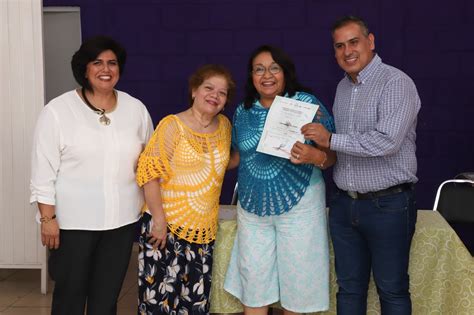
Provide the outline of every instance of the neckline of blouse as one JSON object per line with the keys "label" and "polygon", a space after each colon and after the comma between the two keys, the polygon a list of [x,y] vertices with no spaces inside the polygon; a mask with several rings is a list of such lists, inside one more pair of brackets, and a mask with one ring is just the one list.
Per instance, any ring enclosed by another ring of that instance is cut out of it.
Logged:
{"label": "neckline of blouse", "polygon": [[[114,92],[116,96],[116,104],[114,108],[109,112],[106,111],[103,113],[111,115],[119,110],[119,101],[120,97],[119,95],[119,91],[114,89]],[[80,100],[81,103],[85,105],[85,108],[89,110],[89,111],[93,111],[92,110],[86,103],[82,98],[80,94],[82,94],[81,93],[80,89],[74,89],[74,93],[76,97]]]}
{"label": "neckline of blouse", "polygon": [[198,132],[194,130],[186,124],[185,124],[183,120],[182,120],[176,115],[172,115],[172,116],[177,122],[179,124],[189,131],[190,133],[201,136],[202,137],[210,137],[215,135],[218,133],[219,133],[221,125],[221,114],[218,114],[217,119],[218,117],[218,125],[215,131],[207,133]]}

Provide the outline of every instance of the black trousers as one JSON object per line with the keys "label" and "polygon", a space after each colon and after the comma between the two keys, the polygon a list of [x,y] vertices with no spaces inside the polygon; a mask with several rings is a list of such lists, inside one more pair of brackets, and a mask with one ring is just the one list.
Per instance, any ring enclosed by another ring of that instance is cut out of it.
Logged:
{"label": "black trousers", "polygon": [[83,315],[87,301],[87,315],[109,315],[116,314],[117,301],[128,266],[130,258],[133,242],[136,236],[136,224],[134,223],[116,229],[103,231],[67,230],[60,230],[60,247],[56,250],[51,250],[49,261],[49,272],[51,277],[55,282],[52,305],[52,315]]}

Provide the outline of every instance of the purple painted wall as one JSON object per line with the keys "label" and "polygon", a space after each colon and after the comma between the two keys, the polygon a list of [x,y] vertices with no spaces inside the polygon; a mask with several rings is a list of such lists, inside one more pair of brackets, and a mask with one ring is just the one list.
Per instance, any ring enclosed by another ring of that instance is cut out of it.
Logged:
{"label": "purple painted wall", "polygon": [[[226,114],[231,118],[236,104],[241,98],[245,75],[247,58],[251,50],[264,43],[278,45],[288,52],[296,63],[299,79],[311,88],[327,107],[331,109],[337,82],[343,76],[333,57],[330,28],[335,19],[345,14],[356,14],[366,19],[376,39],[376,50],[385,62],[401,69],[413,78],[418,88],[422,103],[418,126],[418,139],[419,183],[417,187],[419,208],[431,209],[438,184],[464,171],[474,171],[474,43],[472,35],[474,28],[474,2],[470,0],[441,1],[437,0],[361,0],[357,1],[341,0],[192,0],[43,0],[45,6],[80,6],[83,39],[100,33],[112,36],[124,45],[130,56],[118,87],[141,99],[147,106],[156,124],[163,116],[186,109],[187,78],[198,66],[207,63],[222,63],[231,70],[238,85],[238,94],[231,108],[226,108]],[[222,200],[223,204],[230,202],[235,174],[235,170],[226,176]],[[326,174],[328,185],[333,186],[330,173]]]}

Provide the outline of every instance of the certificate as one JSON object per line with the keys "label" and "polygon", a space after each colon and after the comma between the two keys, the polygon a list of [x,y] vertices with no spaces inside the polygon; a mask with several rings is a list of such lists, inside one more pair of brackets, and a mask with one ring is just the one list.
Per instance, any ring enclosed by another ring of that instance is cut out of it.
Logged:
{"label": "certificate", "polygon": [[280,96],[276,96],[269,110],[261,137],[257,147],[257,151],[268,154],[288,159],[290,158],[290,152],[295,142],[299,141],[304,143],[304,138],[300,130],[302,126],[312,121],[319,107],[319,105],[304,102]]}

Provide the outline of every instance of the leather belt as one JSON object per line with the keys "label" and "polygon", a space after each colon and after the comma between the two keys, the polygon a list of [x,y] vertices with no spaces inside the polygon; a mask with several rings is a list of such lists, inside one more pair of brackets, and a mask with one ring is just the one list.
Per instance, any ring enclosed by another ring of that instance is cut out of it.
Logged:
{"label": "leather belt", "polygon": [[340,190],[343,192],[353,199],[364,200],[369,200],[398,193],[409,190],[413,190],[415,184],[411,183],[404,183],[398,185],[392,186],[385,189],[373,192],[361,193],[360,193],[356,191],[348,191]]}

